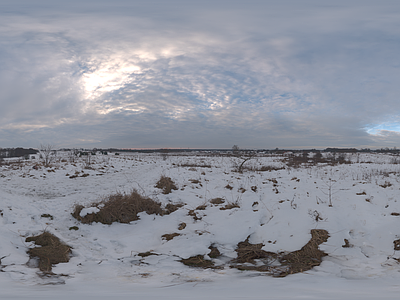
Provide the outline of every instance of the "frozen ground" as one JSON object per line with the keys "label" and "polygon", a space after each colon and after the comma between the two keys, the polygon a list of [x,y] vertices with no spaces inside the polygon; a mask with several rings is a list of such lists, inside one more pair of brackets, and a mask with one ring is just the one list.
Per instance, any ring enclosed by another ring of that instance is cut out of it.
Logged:
{"label": "frozen ground", "polygon": [[[100,155],[92,156],[90,167],[82,158],[70,163],[68,153],[60,153],[57,161],[48,168],[32,168],[39,161],[9,162],[0,167],[0,259],[0,299],[54,299],[104,299],[112,297],[119,299],[188,299],[398,299],[400,290],[400,251],[394,250],[394,241],[400,239],[399,164],[389,155],[355,154],[350,158],[353,163],[331,166],[322,164],[310,167],[290,168],[282,161],[283,157],[261,157],[248,161],[245,165],[255,167],[266,166],[285,167],[279,171],[246,171],[242,174],[233,171],[234,158],[220,157],[169,155],[164,161],[161,155],[140,154]],[[310,239],[310,229],[326,229],[331,237],[319,248],[328,254],[320,266],[308,271],[283,278],[275,278],[256,271],[241,271],[229,267],[227,262],[235,258],[237,244],[249,238],[251,244],[263,243],[266,251],[279,252],[300,250]],[[162,203],[181,203],[185,205],[169,215],[159,216],[140,213],[140,220],[125,224],[82,224],[71,216],[75,203],[86,206],[116,192],[128,192],[134,189]],[[26,237],[40,234],[45,230],[51,232],[73,248],[70,261],[53,266],[53,276],[42,276],[35,261],[25,252],[34,244],[25,242]],[[220,269],[204,269],[185,266],[179,260],[197,255],[208,257],[210,244],[217,246],[223,256],[214,260]],[[165,196],[155,185],[161,175],[171,177],[179,189]],[[219,209],[229,203],[236,203],[240,207],[224,210]],[[162,239],[163,234],[180,233],[169,241]],[[223,198],[224,204],[211,204],[210,199]],[[145,257],[137,255],[148,251],[157,254]],[[198,221],[187,213],[194,209]],[[185,229],[177,229],[181,223],[186,223]],[[205,210],[195,209],[204,204]],[[76,225],[79,230],[69,230]]]}

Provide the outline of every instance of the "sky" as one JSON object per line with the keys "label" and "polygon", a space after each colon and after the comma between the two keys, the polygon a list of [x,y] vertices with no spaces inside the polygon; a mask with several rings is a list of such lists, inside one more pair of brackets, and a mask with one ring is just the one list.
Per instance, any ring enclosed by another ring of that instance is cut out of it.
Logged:
{"label": "sky", "polygon": [[37,147],[41,144],[51,144],[58,148],[84,147],[89,148],[230,148],[234,145],[244,148],[313,148],[338,147],[373,148],[400,147],[400,1],[282,0],[276,1],[192,0],[112,0],[49,1],[33,0],[0,0],[0,147]]}

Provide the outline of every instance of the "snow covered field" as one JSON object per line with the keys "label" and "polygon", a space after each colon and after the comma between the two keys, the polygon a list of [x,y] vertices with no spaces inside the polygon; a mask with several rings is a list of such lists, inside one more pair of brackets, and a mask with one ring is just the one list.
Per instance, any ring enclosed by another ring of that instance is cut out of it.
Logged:
{"label": "snow covered field", "polygon": [[[71,163],[68,153],[59,153],[57,161],[47,168],[40,166],[36,169],[37,160],[8,162],[0,167],[0,259],[0,299],[72,299],[104,299],[113,297],[119,299],[262,299],[398,299],[400,291],[400,250],[400,225],[399,173],[400,167],[392,156],[383,154],[354,154],[347,157],[354,163],[331,166],[324,164],[295,168],[287,166],[282,156],[257,157],[246,162],[245,166],[255,169],[265,166],[272,166],[279,170],[233,172],[233,165],[240,160],[231,157],[195,155],[170,155],[164,160],[162,155],[127,153],[92,156],[90,164],[82,157]],[[318,248],[327,254],[320,265],[310,270],[280,278],[273,277],[264,272],[239,270],[230,266],[237,256],[236,247],[247,239],[250,244],[263,244],[262,250],[279,254],[299,250],[311,239],[311,229],[325,229],[331,237]],[[90,208],[91,204],[117,192],[128,193],[133,189],[161,203],[184,204],[169,215],[148,215],[142,211],[139,220],[127,224],[115,223],[107,225],[99,223],[83,224],[71,216],[76,204]],[[29,258],[27,251],[36,245],[24,239],[45,232],[50,232],[72,247],[70,262],[53,265],[51,276],[44,276],[38,269],[37,260]],[[184,265],[180,260],[202,255],[220,268],[197,268]],[[170,177],[178,188],[167,195],[154,186],[162,175]],[[210,259],[210,245],[219,249],[221,256]],[[174,237],[168,241],[163,235],[174,233]],[[221,198],[223,203],[212,203],[215,198]],[[142,255],[149,252],[154,255]]]}

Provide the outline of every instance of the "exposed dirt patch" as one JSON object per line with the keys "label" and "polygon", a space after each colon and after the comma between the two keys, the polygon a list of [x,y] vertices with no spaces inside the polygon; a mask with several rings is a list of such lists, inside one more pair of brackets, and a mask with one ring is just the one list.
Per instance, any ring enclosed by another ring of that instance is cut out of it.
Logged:
{"label": "exposed dirt patch", "polygon": [[64,263],[68,262],[70,258],[71,247],[61,242],[59,238],[54,235],[50,233],[45,231],[41,235],[26,238],[25,242],[33,242],[41,247],[30,248],[27,252],[31,257],[39,257],[39,269],[44,272],[50,273],[52,269],[52,264]]}
{"label": "exposed dirt patch", "polygon": [[161,189],[163,194],[168,194],[172,192],[172,190],[178,190],[178,189],[175,184],[170,177],[162,176],[161,177],[158,182],[157,182],[155,187]]}
{"label": "exposed dirt patch", "polygon": [[141,212],[145,212],[148,214],[157,214],[162,215],[163,211],[161,207],[161,204],[147,197],[144,197],[134,190],[129,194],[125,194],[119,193],[108,196],[105,200],[92,204],[91,207],[99,208],[97,213],[89,213],[85,215],[81,216],[81,212],[84,206],[80,205],[76,205],[72,215],[76,219],[83,223],[91,224],[93,222],[99,222],[105,224],[112,224],[113,222],[128,223],[139,219],[137,214]]}

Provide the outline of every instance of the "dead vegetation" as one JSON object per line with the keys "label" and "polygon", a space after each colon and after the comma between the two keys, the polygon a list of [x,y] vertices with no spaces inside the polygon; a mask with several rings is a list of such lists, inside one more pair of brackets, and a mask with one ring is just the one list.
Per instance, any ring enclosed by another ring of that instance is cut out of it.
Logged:
{"label": "dead vegetation", "polygon": [[162,239],[166,240],[168,241],[173,239],[174,237],[179,236],[181,235],[178,233],[173,233],[171,234],[166,234],[162,235]]}
{"label": "dead vegetation", "polygon": [[311,269],[316,266],[320,265],[323,257],[327,255],[327,254],[320,250],[318,246],[329,238],[329,233],[325,230],[312,229],[311,232],[311,238],[309,242],[299,250],[287,253],[275,253],[262,250],[263,244],[250,244],[248,238],[243,242],[238,243],[236,250],[237,254],[237,258],[233,262],[231,266],[240,270],[249,270],[267,272],[271,275],[277,277],[284,277],[288,275],[306,271]]}
{"label": "dead vegetation", "polygon": [[165,207],[163,214],[166,215],[172,214],[171,213],[176,211],[180,208],[184,206],[184,204],[182,203],[174,204],[172,203],[168,203]]}
{"label": "dead vegetation", "polygon": [[235,208],[240,208],[240,206],[238,202],[233,202],[226,204],[224,207],[220,207],[220,210],[227,210]]}
{"label": "dead vegetation", "polygon": [[210,268],[214,267],[214,262],[210,260],[205,259],[204,256],[205,255],[198,255],[185,259],[181,259],[181,262],[186,265],[191,267]]}
{"label": "dead vegetation", "polygon": [[397,240],[396,240],[392,243],[394,243],[394,250],[400,250],[400,239],[399,239]]}
{"label": "dead vegetation", "polygon": [[84,206],[80,205],[76,205],[74,210],[72,216],[82,223],[90,224],[94,222],[97,222],[105,224],[112,224],[113,222],[128,223],[139,219],[138,213],[145,212],[148,214],[155,214],[162,215],[164,212],[161,206],[161,204],[147,197],[140,195],[135,189],[129,194],[118,193],[109,196],[104,200],[93,204],[89,207],[96,207],[99,211],[96,213],[91,213],[81,216],[81,212]]}
{"label": "dead vegetation", "polygon": [[216,205],[222,204],[226,201],[222,198],[214,198],[210,200],[210,203]]}
{"label": "dead vegetation", "polygon": [[156,188],[162,189],[162,193],[164,194],[168,194],[172,192],[172,190],[178,190],[178,189],[175,184],[170,177],[162,176],[161,177],[156,184]]}
{"label": "dead vegetation", "polygon": [[32,242],[42,247],[38,247],[30,248],[27,252],[31,258],[35,257],[39,257],[39,269],[44,272],[51,273],[53,264],[55,264],[68,262],[70,258],[71,247],[61,242],[59,238],[46,231],[41,234],[36,236],[26,238],[25,242]]}

